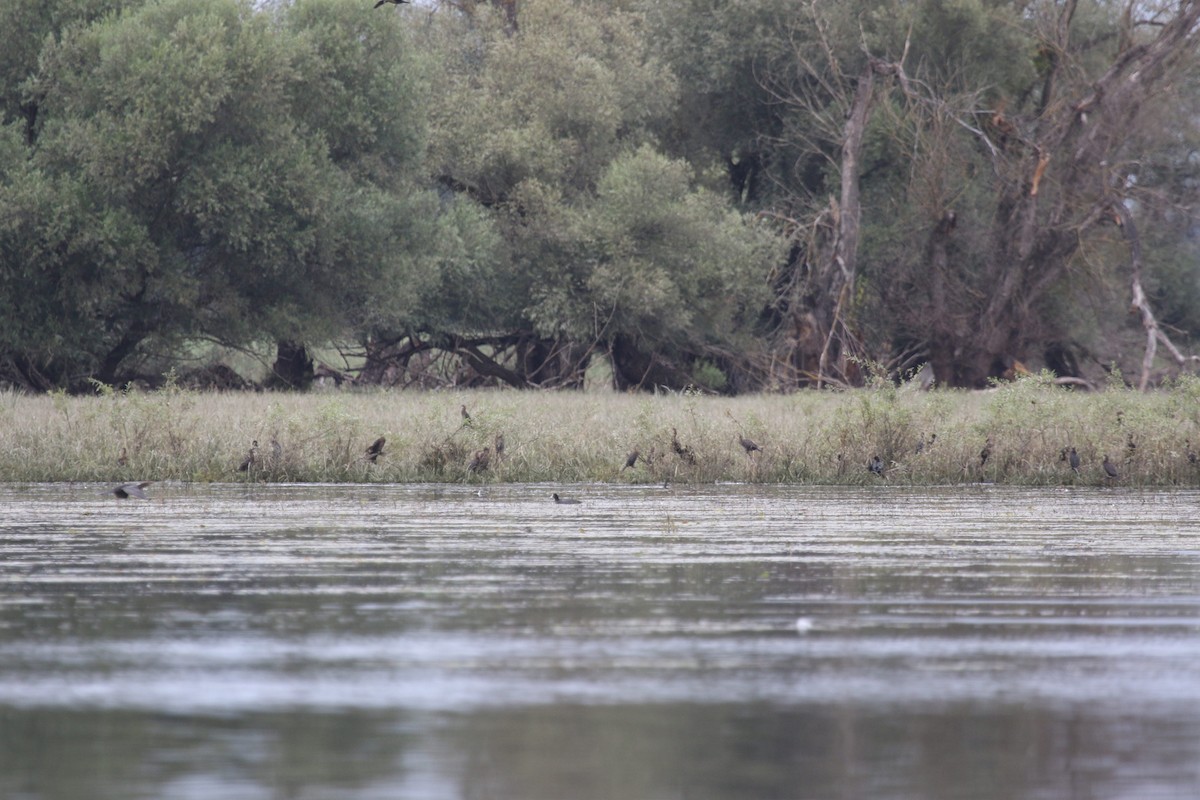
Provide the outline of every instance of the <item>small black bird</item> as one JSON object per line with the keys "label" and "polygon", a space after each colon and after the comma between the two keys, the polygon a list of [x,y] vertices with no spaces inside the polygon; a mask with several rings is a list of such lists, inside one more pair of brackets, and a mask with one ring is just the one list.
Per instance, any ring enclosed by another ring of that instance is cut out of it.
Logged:
{"label": "small black bird", "polygon": [[397,5],[410,3],[410,0],[379,0],[374,4],[373,8],[378,8],[385,4],[390,3]]}
{"label": "small black bird", "polygon": [[1119,473],[1116,467],[1110,460],[1108,455],[1106,454],[1103,461],[1103,468],[1108,478],[1116,481],[1119,477]]}
{"label": "small black bird", "polygon": [[557,493],[553,493],[552,496],[553,499],[556,504],[581,504],[581,501],[575,499],[559,497],[561,496]]}
{"label": "small black bird", "polygon": [[1080,470],[1080,458],[1075,447],[1071,447],[1069,451],[1068,458],[1070,467],[1075,474],[1079,474]]}
{"label": "small black bird", "polygon": [[761,447],[752,440],[743,435],[739,437],[739,442],[748,456],[755,451],[761,451]]}
{"label": "small black bird", "polygon": [[373,463],[377,463],[377,458],[382,455],[386,441],[385,437],[381,436],[376,440],[366,449],[364,458]]}
{"label": "small black bird", "polygon": [[640,456],[640,450],[635,448],[628,453],[622,471],[625,469],[633,468]]}
{"label": "small black bird", "polygon": [[258,449],[259,445],[257,440],[252,440],[252,446],[238,468],[238,471],[244,472],[248,471],[257,464],[258,456]]}
{"label": "small black bird", "polygon": [[868,464],[868,469],[876,475],[882,477],[884,472],[884,464],[881,458],[877,455],[874,455]]}
{"label": "small black bird", "polygon": [[148,481],[146,482],[137,482],[125,483],[117,486],[110,490],[113,495],[120,499],[127,499],[131,497],[135,497],[141,499],[149,499],[143,490],[152,484]]}

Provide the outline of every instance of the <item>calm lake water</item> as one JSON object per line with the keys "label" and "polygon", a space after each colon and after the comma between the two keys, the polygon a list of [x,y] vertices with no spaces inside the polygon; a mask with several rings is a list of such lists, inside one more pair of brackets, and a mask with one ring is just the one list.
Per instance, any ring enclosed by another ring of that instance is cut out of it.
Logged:
{"label": "calm lake water", "polygon": [[[1198,798],[1200,789],[1200,493],[1109,489],[713,487],[535,486],[200,486],[157,484],[149,501],[119,501],[89,485],[0,485],[0,798],[356,798],[554,800],[881,798]],[[578,497],[580,505],[555,505],[552,490]]]}

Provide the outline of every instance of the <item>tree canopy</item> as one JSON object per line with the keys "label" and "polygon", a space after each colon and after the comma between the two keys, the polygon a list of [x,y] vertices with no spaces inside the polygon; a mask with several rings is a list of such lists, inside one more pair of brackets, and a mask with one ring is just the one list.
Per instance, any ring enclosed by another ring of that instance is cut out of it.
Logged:
{"label": "tree canopy", "polygon": [[897,375],[924,364],[940,385],[968,386],[1046,366],[1068,381],[1093,382],[1114,364],[1146,385],[1192,365],[1200,294],[1200,0],[1142,3],[1089,0],[922,0],[918,3],[815,0],[589,2],[570,0],[382,6],[362,0],[110,0],[15,0],[0,9],[0,382],[37,390],[154,380],[208,343],[243,349],[274,345],[305,363],[317,347],[346,353],[338,373],[371,383],[576,387],[601,363],[617,388],[696,387],[732,392],[857,383],[862,363],[878,362]]}

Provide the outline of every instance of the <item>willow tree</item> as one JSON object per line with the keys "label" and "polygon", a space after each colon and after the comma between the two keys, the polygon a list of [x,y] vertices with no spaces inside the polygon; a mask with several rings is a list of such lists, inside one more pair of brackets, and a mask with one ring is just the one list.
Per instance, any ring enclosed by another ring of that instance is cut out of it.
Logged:
{"label": "willow tree", "polygon": [[198,339],[242,347],[264,341],[325,341],[345,336],[370,317],[382,296],[389,306],[419,307],[422,288],[438,281],[426,262],[437,241],[438,198],[415,182],[424,142],[417,67],[402,24],[392,16],[367,14],[351,0],[306,0],[277,12],[237,0],[163,0],[58,30],[46,39],[35,69],[24,80],[23,96],[38,112],[12,121],[25,134],[22,150],[10,125],[3,147],[6,215],[0,221],[0,305],[5,311],[0,338],[12,381],[34,387],[85,386],[87,377],[114,384],[138,377],[154,378],[154,365],[177,356]]}
{"label": "willow tree", "polygon": [[[442,339],[480,372],[513,385],[580,385],[585,368],[596,354],[610,357],[618,386],[687,385],[702,371],[721,385],[736,367],[734,340],[753,326],[764,280],[776,252],[753,221],[731,211],[725,198],[704,190],[692,166],[663,157],[656,145],[676,113],[677,81],[643,36],[641,15],[572,0],[531,0],[520,5],[515,28],[506,15],[482,6],[465,15],[431,15],[425,40],[444,68],[434,79],[430,162],[445,190],[485,208],[504,240],[504,257],[470,293],[488,301],[490,311]],[[736,314],[717,309],[737,306]]]}

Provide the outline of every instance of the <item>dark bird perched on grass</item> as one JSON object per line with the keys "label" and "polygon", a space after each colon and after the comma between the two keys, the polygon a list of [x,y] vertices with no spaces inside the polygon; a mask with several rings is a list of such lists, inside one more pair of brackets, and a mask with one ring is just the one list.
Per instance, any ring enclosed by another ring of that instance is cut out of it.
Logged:
{"label": "dark bird perched on grass", "polygon": [[141,499],[149,499],[143,490],[152,484],[147,481],[145,482],[132,482],[119,485],[110,490],[113,495],[120,499],[127,499],[131,497],[135,497]]}
{"label": "dark bird perched on grass", "polygon": [[503,457],[506,446],[505,436],[501,433],[496,435],[494,441],[494,449],[496,457],[498,461]]}
{"label": "dark bird perched on grass", "polygon": [[1185,440],[1185,449],[1187,458],[1190,464],[1196,465],[1198,458],[1197,453],[1190,447],[1190,440]]}
{"label": "dark bird perched on grass", "polygon": [[628,453],[625,460],[624,466],[621,470],[632,468],[634,467],[641,454],[639,449],[635,448]]}
{"label": "dark bird perched on grass", "polygon": [[237,471],[246,472],[257,465],[258,459],[258,449],[259,445],[257,440],[252,440],[252,446],[239,466]]}
{"label": "dark bird perched on grass", "polygon": [[582,502],[576,499],[566,498],[560,497],[559,493],[553,493],[552,496],[553,499],[556,504],[579,504]]}
{"label": "dark bird perched on grass", "polygon": [[884,464],[881,458],[877,455],[874,455],[868,463],[868,467],[869,471],[878,476],[882,477],[884,472]]}
{"label": "dark bird perched on grass", "polygon": [[1075,447],[1071,447],[1068,456],[1068,461],[1072,471],[1076,474],[1080,474],[1080,458]]}
{"label": "dark bird perched on grass", "polygon": [[460,414],[466,426],[472,424],[473,420],[466,407],[463,403],[460,408]]}
{"label": "dark bird perched on grass", "polygon": [[1110,461],[1109,457],[1106,453],[1102,465],[1108,479],[1115,480],[1119,479],[1119,473],[1114,464]]}
{"label": "dark bird perched on grass", "polygon": [[394,4],[395,5],[406,4],[410,2],[410,0],[378,0],[372,7],[376,9],[388,3]]}
{"label": "dark bird perched on grass", "polygon": [[932,447],[936,440],[937,436],[936,433],[929,435],[928,443],[922,438],[918,443],[914,452],[919,455],[928,447]]}
{"label": "dark bird perched on grass", "polygon": [[993,442],[991,437],[989,436],[986,440],[983,448],[980,453],[980,468],[982,469],[986,464],[992,453],[992,446]]}
{"label": "dark bird perched on grass", "polygon": [[379,456],[383,454],[384,447],[386,442],[386,438],[382,436],[377,439],[366,449],[364,458],[372,463],[376,463]]}
{"label": "dark bird perched on grass", "polygon": [[271,450],[271,458],[274,463],[278,464],[282,459],[283,451],[282,446],[279,441],[276,434],[272,434],[270,442]]}
{"label": "dark bird perched on grass", "polygon": [[490,463],[491,457],[490,448],[486,447],[475,452],[472,459],[467,468],[469,473],[478,473],[487,469]]}
{"label": "dark bird perched on grass", "polygon": [[742,434],[739,438],[739,442],[749,457],[754,451],[761,451],[761,447],[752,440]]}
{"label": "dark bird perched on grass", "polygon": [[1126,451],[1127,449],[1126,460],[1127,462],[1131,461],[1135,454],[1137,446],[1133,434],[1129,433],[1127,437],[1127,444]]}
{"label": "dark bird perched on grass", "polygon": [[123,467],[128,464],[127,448],[124,446],[122,446],[117,460],[117,464]]}
{"label": "dark bird perched on grass", "polygon": [[696,465],[696,457],[690,448],[684,445],[679,442],[676,429],[672,427],[672,449],[682,461],[689,465]]}

